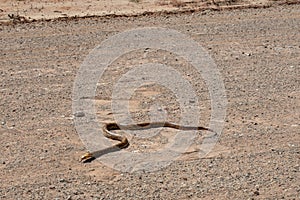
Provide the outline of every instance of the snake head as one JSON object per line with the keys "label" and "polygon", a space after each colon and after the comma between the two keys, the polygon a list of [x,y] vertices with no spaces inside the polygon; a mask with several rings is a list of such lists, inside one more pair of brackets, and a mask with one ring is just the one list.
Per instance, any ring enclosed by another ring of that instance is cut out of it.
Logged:
{"label": "snake head", "polygon": [[93,161],[95,159],[97,159],[91,154],[93,153],[88,152],[86,153],[82,156],[81,157],[80,161],[83,163],[85,163]]}

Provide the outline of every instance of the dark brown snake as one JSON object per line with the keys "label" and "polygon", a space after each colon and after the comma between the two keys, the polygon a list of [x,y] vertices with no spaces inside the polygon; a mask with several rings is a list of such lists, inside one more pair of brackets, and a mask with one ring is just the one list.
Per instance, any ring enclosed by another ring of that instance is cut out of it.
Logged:
{"label": "dark brown snake", "polygon": [[[112,146],[111,149],[115,148],[122,149],[126,148],[129,146],[129,142],[127,138],[124,136],[122,136],[112,132],[110,131],[117,130],[140,130],[153,128],[166,127],[172,128],[180,130],[206,130],[211,132],[215,132],[212,129],[200,126],[194,126],[196,127],[188,126],[183,126],[168,122],[160,122],[142,123],[131,125],[117,125],[119,124],[112,122],[114,123],[107,123],[102,127],[102,131],[105,137],[109,138],[110,139],[120,141],[120,143],[116,143],[118,144]],[[81,162],[90,162],[98,157],[97,154],[99,154],[99,151],[95,152],[88,152],[84,154],[81,158]]]}

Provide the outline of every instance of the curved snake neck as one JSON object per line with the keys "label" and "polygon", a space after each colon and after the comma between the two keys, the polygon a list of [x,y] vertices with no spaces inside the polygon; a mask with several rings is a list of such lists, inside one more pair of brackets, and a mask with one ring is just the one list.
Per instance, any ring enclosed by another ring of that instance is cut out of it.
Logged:
{"label": "curved snake neck", "polygon": [[[212,129],[200,126],[184,126],[168,122],[147,122],[129,125],[124,125],[113,122],[111,123],[107,123],[102,127],[103,135],[108,138],[111,139],[116,140],[121,142],[112,146],[111,149],[116,148],[122,149],[128,147],[129,143],[128,139],[124,136],[119,135],[112,132],[110,131],[117,130],[140,130],[153,128],[166,127],[172,128],[180,130],[205,130],[209,131],[214,132]],[[87,162],[91,162],[92,160],[96,159],[97,155],[96,157],[97,152],[88,152],[81,157],[81,161],[85,163]]]}

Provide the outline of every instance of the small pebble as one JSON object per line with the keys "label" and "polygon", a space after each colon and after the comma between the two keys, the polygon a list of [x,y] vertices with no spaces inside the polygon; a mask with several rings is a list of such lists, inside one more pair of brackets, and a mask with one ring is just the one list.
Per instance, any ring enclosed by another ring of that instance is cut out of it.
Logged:
{"label": "small pebble", "polygon": [[85,115],[85,113],[81,111],[79,111],[75,113],[74,116],[77,117],[84,117]]}
{"label": "small pebble", "polygon": [[195,100],[189,100],[189,103],[195,103]]}

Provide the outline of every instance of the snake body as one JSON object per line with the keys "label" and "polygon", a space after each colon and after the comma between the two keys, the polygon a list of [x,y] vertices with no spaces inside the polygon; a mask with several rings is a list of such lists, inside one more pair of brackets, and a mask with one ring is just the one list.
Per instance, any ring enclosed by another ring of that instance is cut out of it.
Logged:
{"label": "snake body", "polygon": [[[114,140],[121,141],[109,148],[113,149],[117,148],[119,149],[123,149],[129,146],[129,142],[127,138],[118,134],[112,132],[110,131],[117,130],[140,130],[153,128],[166,127],[172,128],[180,130],[205,130],[209,131],[214,132],[212,129],[200,126],[184,126],[176,124],[169,122],[147,122],[135,124],[127,125],[118,124],[114,122],[110,123],[106,123],[102,128],[103,135],[108,138]],[[81,162],[90,162],[95,159],[96,159],[97,155],[98,152],[86,152],[81,158]]]}

